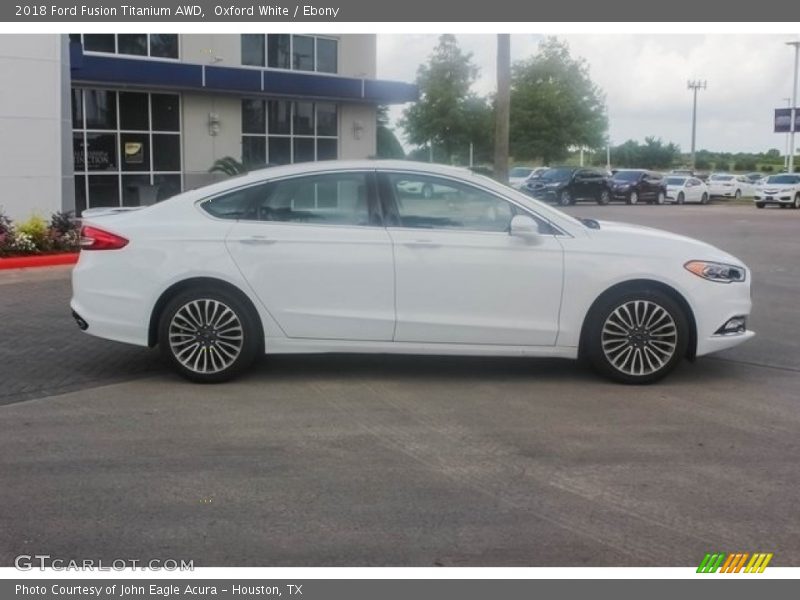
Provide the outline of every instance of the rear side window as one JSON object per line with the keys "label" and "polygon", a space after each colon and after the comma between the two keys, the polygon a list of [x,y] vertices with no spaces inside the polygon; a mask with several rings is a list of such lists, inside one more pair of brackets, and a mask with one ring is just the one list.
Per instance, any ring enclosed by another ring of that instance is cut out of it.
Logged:
{"label": "rear side window", "polygon": [[238,219],[250,219],[254,218],[255,213],[252,207],[252,201],[253,193],[260,189],[266,188],[268,184],[240,189],[205,201],[201,203],[201,208],[216,218],[237,220]]}
{"label": "rear side window", "polygon": [[367,226],[380,221],[378,217],[371,213],[369,198],[369,182],[366,173],[337,173],[312,176],[299,177],[275,182],[264,190],[260,190],[254,199],[255,219],[263,221],[327,224],[355,226]]}

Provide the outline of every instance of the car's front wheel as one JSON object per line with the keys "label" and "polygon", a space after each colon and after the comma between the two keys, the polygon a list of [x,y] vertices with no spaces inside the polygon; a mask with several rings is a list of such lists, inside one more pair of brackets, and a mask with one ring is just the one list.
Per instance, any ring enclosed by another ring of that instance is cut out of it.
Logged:
{"label": "car's front wheel", "polygon": [[639,199],[637,191],[633,190],[634,191],[631,191],[628,197],[627,203],[630,205],[634,205],[638,203],[638,199]]}
{"label": "car's front wheel", "polygon": [[794,209],[800,209],[800,193],[797,193],[794,198],[793,205],[792,205]]}
{"label": "car's front wheel", "polygon": [[559,204],[562,206],[568,206],[572,204],[573,200],[571,195],[569,191],[565,189],[560,193],[559,198]]}
{"label": "car's front wheel", "polygon": [[685,201],[685,196],[683,192],[679,192],[678,196],[677,197],[677,202],[679,205],[683,205]]}
{"label": "car's front wheel", "polygon": [[701,204],[705,205],[709,203],[709,196],[707,193],[703,193],[703,194],[701,197]]}
{"label": "car's front wheel", "polygon": [[755,205],[757,209],[762,209],[765,207],[765,203],[761,202],[757,202]]}
{"label": "car's front wheel", "polygon": [[600,205],[609,205],[611,198],[609,191],[604,189],[599,194],[597,197],[597,203]]}
{"label": "car's front wheel", "polygon": [[238,375],[252,364],[260,349],[259,328],[252,308],[235,295],[224,290],[206,289],[193,289],[179,294],[170,300],[163,311],[159,323],[159,344],[161,352],[167,361],[179,374],[195,382],[210,383],[226,381]]}
{"label": "car's front wheel", "polygon": [[663,191],[659,191],[657,194],[656,198],[655,203],[659,205],[663,205],[665,202],[665,194]]}
{"label": "car's front wheel", "polygon": [[686,354],[689,336],[689,327],[687,318],[682,309],[670,296],[658,290],[644,290],[626,291],[611,295],[595,306],[588,318],[584,348],[591,363],[599,373],[616,381],[629,384],[646,384],[655,382],[671,372]]}

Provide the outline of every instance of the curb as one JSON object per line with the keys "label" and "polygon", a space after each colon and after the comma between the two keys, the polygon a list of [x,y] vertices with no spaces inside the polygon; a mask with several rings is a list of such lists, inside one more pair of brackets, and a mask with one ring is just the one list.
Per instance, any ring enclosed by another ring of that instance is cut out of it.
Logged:
{"label": "curb", "polygon": [[17,269],[25,268],[75,264],[78,259],[79,253],[58,253],[60,254],[36,255],[5,258],[0,258],[0,270]]}

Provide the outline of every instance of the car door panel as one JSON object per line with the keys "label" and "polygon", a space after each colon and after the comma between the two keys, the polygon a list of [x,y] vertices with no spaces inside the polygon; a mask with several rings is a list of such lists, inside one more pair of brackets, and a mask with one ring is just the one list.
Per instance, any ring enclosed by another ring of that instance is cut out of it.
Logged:
{"label": "car door panel", "polygon": [[[228,234],[226,245],[238,267],[256,294],[287,336],[293,338],[386,341],[392,340],[395,321],[395,303],[393,252],[391,240],[384,227],[363,223],[359,224],[345,223],[330,224],[308,222],[243,220],[235,223]],[[319,202],[333,203],[317,190],[333,191],[329,181],[315,183],[315,206],[306,210],[297,210],[297,198],[291,199],[289,209],[284,198],[280,206],[268,206],[273,215],[295,213],[322,214],[322,219],[329,218],[331,213]],[[352,192],[353,183],[349,180],[344,188],[341,181],[336,184],[337,203]]]}
{"label": "car door panel", "polygon": [[[563,251],[556,235],[544,234],[533,241],[511,236],[504,220],[498,221],[499,232],[458,227],[462,217],[457,214],[456,202],[471,201],[473,190],[462,191],[450,198],[448,205],[429,208],[417,205],[413,210],[429,220],[430,227],[405,227],[402,216],[396,225],[387,228],[394,246],[396,283],[396,322],[395,341],[410,342],[547,346],[554,345],[557,336],[563,274]],[[506,200],[495,197],[504,219],[510,220],[513,208]],[[387,184],[380,189],[393,193],[387,176]],[[490,212],[492,200],[486,199]]]}

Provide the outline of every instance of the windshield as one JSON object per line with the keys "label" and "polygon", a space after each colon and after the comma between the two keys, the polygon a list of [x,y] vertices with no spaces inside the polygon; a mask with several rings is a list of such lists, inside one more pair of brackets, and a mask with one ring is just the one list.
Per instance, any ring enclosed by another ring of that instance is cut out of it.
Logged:
{"label": "windshield", "polygon": [[524,167],[515,167],[510,170],[509,176],[513,178],[522,178],[526,177],[532,173],[533,169]]}
{"label": "windshield", "polygon": [[669,186],[682,186],[686,182],[686,178],[680,177],[670,177],[666,178],[666,184]]}
{"label": "windshield", "polygon": [[573,169],[567,168],[555,168],[553,169],[549,169],[543,173],[542,172],[541,179],[549,181],[561,181],[569,179],[573,173]]}
{"label": "windshield", "polygon": [[732,175],[712,175],[709,180],[718,181],[730,181],[734,178],[733,177]]}
{"label": "windshield", "polygon": [[766,183],[771,184],[787,184],[791,185],[800,182],[800,177],[795,175],[790,175],[777,175],[768,177]]}
{"label": "windshield", "polygon": [[641,175],[641,171],[619,171],[613,175],[613,180],[618,181],[625,181],[629,182],[638,181]]}

